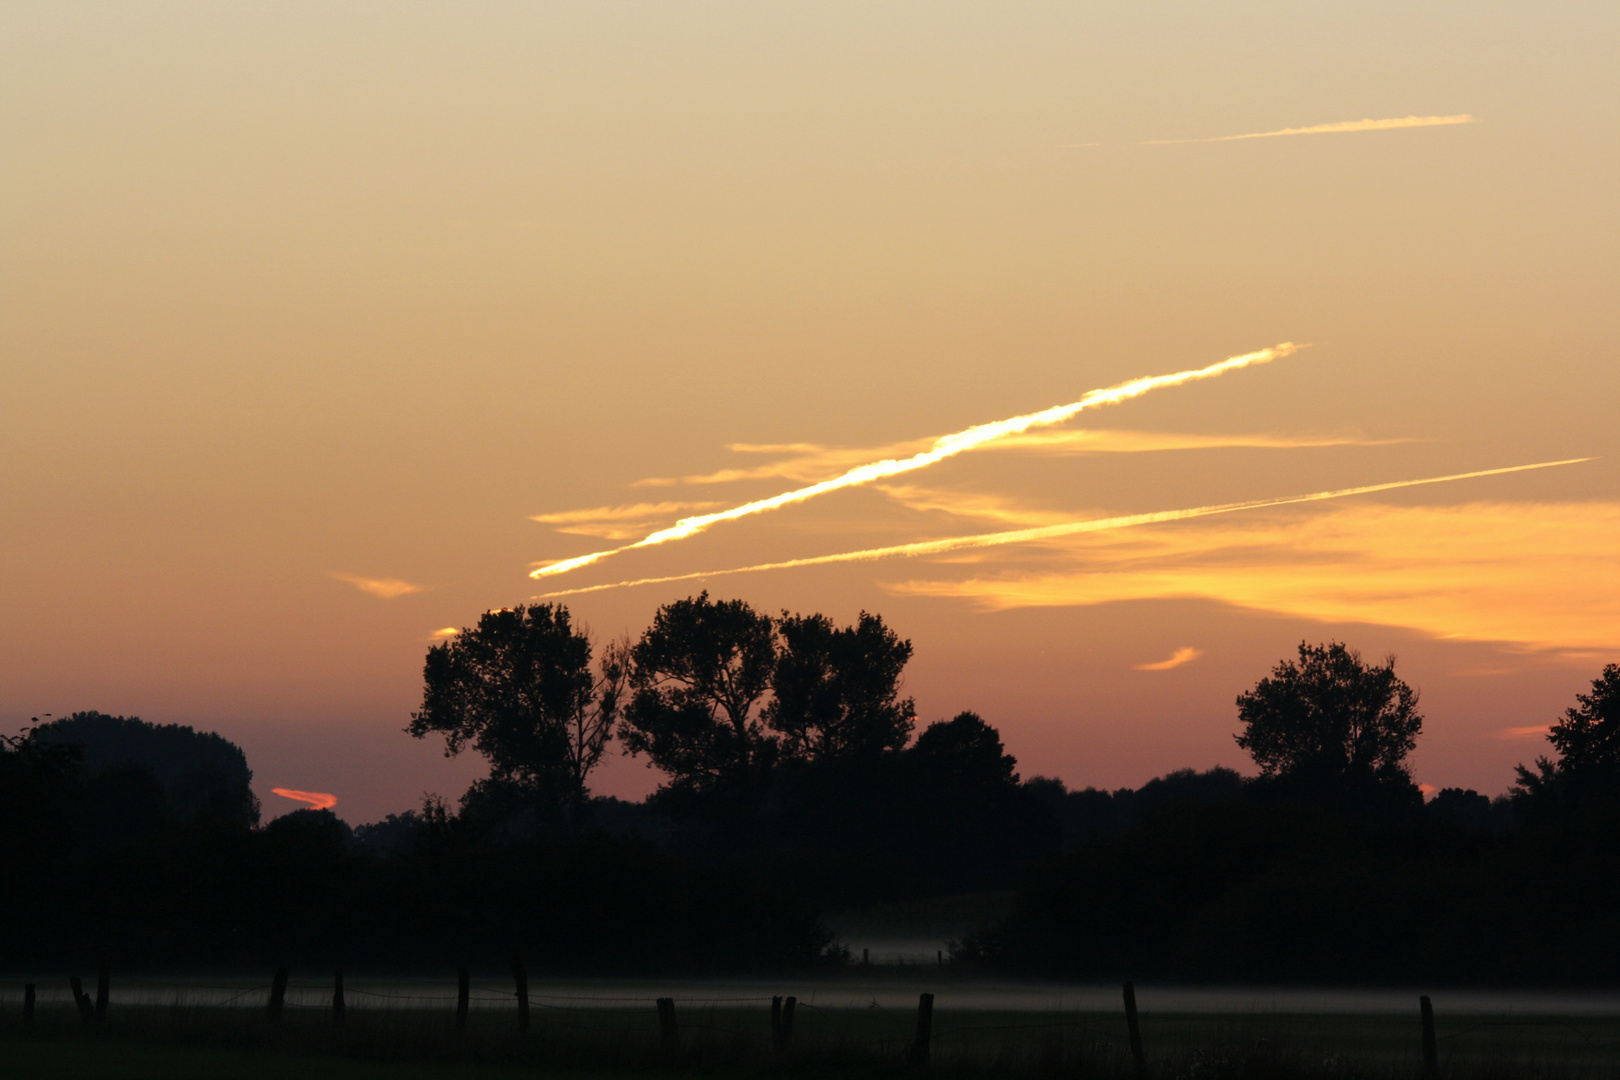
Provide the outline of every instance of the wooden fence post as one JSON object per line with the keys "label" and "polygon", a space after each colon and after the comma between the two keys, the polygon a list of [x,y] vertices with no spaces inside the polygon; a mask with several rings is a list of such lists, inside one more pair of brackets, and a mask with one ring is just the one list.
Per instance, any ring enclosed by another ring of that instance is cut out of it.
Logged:
{"label": "wooden fence post", "polygon": [[916,1034],[910,1053],[910,1061],[913,1066],[921,1067],[929,1065],[931,1054],[931,1030],[934,995],[930,993],[922,993],[919,997]]}
{"label": "wooden fence post", "polygon": [[943,951],[938,949],[936,953],[938,966],[942,967],[944,966]]}
{"label": "wooden fence post", "polygon": [[1421,995],[1420,1000],[1420,1009],[1422,1033],[1423,1076],[1427,1080],[1435,1080],[1438,1076],[1438,1065],[1437,1044],[1434,1025],[1434,1016],[1431,1001],[1428,995]]}
{"label": "wooden fence post", "polygon": [[458,990],[455,1026],[459,1031],[466,1027],[468,1016],[470,993],[470,970],[464,967],[458,971]]}
{"label": "wooden fence post", "polygon": [[782,1035],[782,1013],[783,999],[780,995],[772,997],[771,1008],[771,1043],[773,1052],[779,1053],[783,1050]]}
{"label": "wooden fence post", "polygon": [[1145,1075],[1146,1066],[1140,1031],[1134,987],[1132,982],[1128,981],[1123,984],[1123,993],[1131,1052],[1136,1075],[1140,1078]]}
{"label": "wooden fence post", "polygon": [[23,1015],[24,1023],[28,1024],[32,1022],[34,1015],[36,999],[36,987],[34,983],[27,983],[25,987],[23,1007]]}
{"label": "wooden fence post", "polygon": [[526,1033],[529,1029],[529,996],[526,969],[520,956],[514,955],[512,966],[518,1009],[518,1025],[520,1033]]}
{"label": "wooden fence post", "polygon": [[93,1005],[89,997],[84,993],[82,983],[79,977],[73,976],[69,980],[72,993],[82,1021],[90,1024],[94,1019]]}
{"label": "wooden fence post", "polygon": [[338,967],[335,972],[332,1005],[332,1019],[334,1024],[341,1024],[345,1021],[346,1005],[344,991],[344,975],[342,967]]}
{"label": "wooden fence post", "polygon": [[787,996],[784,1002],[781,1021],[781,1039],[782,1049],[784,1053],[791,1049],[795,1014],[797,1001],[795,996]]}
{"label": "wooden fence post", "polygon": [[673,998],[658,998],[657,1005],[660,1029],[660,1039],[663,1050],[671,1055],[679,1052],[679,1038],[676,1024],[675,1005]]}
{"label": "wooden fence post", "polygon": [[105,1020],[109,1004],[110,994],[110,971],[108,963],[104,959],[98,966],[97,992],[95,1002],[95,1018],[99,1023]]}
{"label": "wooden fence post", "polygon": [[863,967],[869,967],[870,965],[869,949],[863,947],[862,954],[862,963]]}
{"label": "wooden fence post", "polygon": [[280,1022],[284,1008],[286,988],[288,980],[288,969],[284,966],[280,966],[275,972],[271,986],[267,1010],[268,1018],[273,1022]]}

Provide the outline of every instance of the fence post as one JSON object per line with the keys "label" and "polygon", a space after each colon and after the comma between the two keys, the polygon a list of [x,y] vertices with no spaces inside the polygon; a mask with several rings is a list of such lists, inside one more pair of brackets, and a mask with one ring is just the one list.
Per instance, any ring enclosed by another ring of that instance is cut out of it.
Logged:
{"label": "fence post", "polygon": [[771,1008],[771,1043],[773,1052],[779,1053],[783,1050],[782,1035],[782,1016],[783,998],[778,995],[772,997]]}
{"label": "fence post", "polygon": [[1431,1001],[1428,995],[1421,995],[1420,1000],[1420,1008],[1422,1032],[1423,1076],[1426,1080],[1435,1080],[1438,1076],[1438,1065],[1437,1044],[1434,1025],[1434,1016]]}
{"label": "fence post", "polygon": [[110,994],[110,970],[108,964],[104,959],[98,966],[97,992],[95,1002],[95,1018],[99,1023],[105,1020],[109,1004]]}
{"label": "fence post", "polygon": [[870,965],[869,949],[863,947],[862,954],[862,963],[863,967],[869,967]]}
{"label": "fence post", "polygon": [[470,970],[464,967],[459,969],[458,976],[458,986],[456,1016],[455,1025],[458,1030],[464,1029],[467,1023],[470,994]]}
{"label": "fence post", "polygon": [[93,1006],[89,997],[84,993],[81,980],[76,975],[69,979],[72,993],[82,1021],[86,1023],[93,1022],[94,1018]]}
{"label": "fence post", "polygon": [[791,1049],[796,1005],[796,996],[788,996],[784,1002],[781,1021],[781,1039],[782,1049],[784,1053]]}
{"label": "fence post", "polygon": [[512,968],[518,1009],[518,1025],[520,1033],[526,1033],[529,1029],[529,1004],[528,981],[525,967],[520,956],[514,955],[512,964]]}
{"label": "fence post", "polygon": [[286,988],[288,980],[288,970],[284,965],[276,969],[271,987],[267,1010],[269,1019],[273,1022],[279,1022],[283,1012]]}
{"label": "fence post", "polygon": [[344,993],[344,975],[342,967],[338,967],[335,972],[334,981],[334,988],[332,1002],[332,1019],[335,1024],[343,1024],[346,1013],[346,1005]]}
{"label": "fence post", "polygon": [[1145,1075],[1146,1066],[1140,1031],[1134,987],[1132,982],[1128,981],[1123,984],[1123,993],[1131,1052],[1136,1075],[1140,1078]]}
{"label": "fence post", "polygon": [[944,966],[943,951],[938,949],[936,952],[938,966],[942,967]]}
{"label": "fence post", "polygon": [[916,1034],[910,1053],[910,1059],[913,1066],[928,1066],[931,1055],[931,1029],[934,995],[930,993],[922,993],[919,997]]}
{"label": "fence post", "polygon": [[660,1029],[660,1039],[663,1050],[670,1054],[679,1053],[679,1039],[676,1021],[674,999],[665,997],[657,999],[657,1005]]}
{"label": "fence post", "polygon": [[36,997],[36,987],[34,983],[27,983],[25,987],[23,1007],[23,1019],[25,1024],[31,1023],[34,1016]]}

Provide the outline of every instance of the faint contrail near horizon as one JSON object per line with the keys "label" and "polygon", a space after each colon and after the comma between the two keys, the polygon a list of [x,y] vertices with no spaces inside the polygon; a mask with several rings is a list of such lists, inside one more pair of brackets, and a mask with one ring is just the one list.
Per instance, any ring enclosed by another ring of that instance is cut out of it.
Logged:
{"label": "faint contrail near horizon", "polygon": [[1037,412],[976,426],[937,438],[931,448],[905,459],[888,459],[858,466],[837,477],[717,512],[680,519],[674,526],[654,532],[631,544],[543,565],[529,572],[534,579],[575,570],[621,552],[686,538],[706,530],[713,524],[771,510],[845,488],[858,486],[919,469],[995,440],[1036,427],[1063,422],[1087,408],[1125,401],[1159,388],[1178,385],[1288,356],[1303,346],[1285,342],[1272,347],[1229,358],[1202,368],[1136,379],[1114,386],[1090,391],[1077,401]]}
{"label": "faint contrail near horizon", "polygon": [[997,546],[1249,510],[1333,499],[1410,487],[1535,470],[1595,460],[1591,457],[1583,457],[1318,492],[1301,495],[1078,521],[1063,524],[919,542],[721,570],[638,579],[550,592],[532,599],[548,599],[642,585],[667,583],[718,576],[838,563],[941,553],[960,549]]}
{"label": "faint contrail near horizon", "polygon": [[1299,128],[1290,128],[1264,132],[1215,137],[1145,141],[1138,145],[1169,145],[1231,141],[1284,136],[1374,131],[1477,123],[1477,119],[1468,113],[1445,116],[1409,116],[1400,118],[1368,119],[1330,123]]}

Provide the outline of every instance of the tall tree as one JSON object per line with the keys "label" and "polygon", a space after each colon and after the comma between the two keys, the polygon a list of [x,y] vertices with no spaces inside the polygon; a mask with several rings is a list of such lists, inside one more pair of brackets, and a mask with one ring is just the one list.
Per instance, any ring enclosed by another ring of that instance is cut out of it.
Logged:
{"label": "tall tree", "polygon": [[418,739],[437,732],[446,738],[446,756],[455,756],[469,743],[490,762],[492,780],[518,785],[541,797],[580,809],[588,795],[587,778],[607,747],[619,714],[628,673],[627,644],[610,643],[593,669],[593,644],[587,631],[576,629],[564,605],[539,604],[484,613],[475,627],[442,644],[431,647],[424,666],[424,702],[406,730]]}
{"label": "tall tree", "polygon": [[764,727],[757,707],[769,688],[776,657],[776,638],[772,620],[740,600],[712,602],[706,593],[662,606],[633,650],[630,683],[633,693],[626,711],[623,741],[632,754],[643,753],[679,787],[702,791],[744,779],[773,761],[778,744]]}
{"label": "tall tree", "polygon": [[776,624],[781,643],[771,684],[774,698],[764,712],[766,723],[783,737],[787,753],[817,761],[863,756],[904,747],[916,722],[913,699],[899,699],[900,676],[913,651],[910,641],[900,639],[878,616],[862,612],[855,625],[838,629],[825,615],[784,615]]}
{"label": "tall tree", "polygon": [[1298,661],[1282,661],[1250,691],[1236,698],[1243,731],[1235,737],[1239,746],[1249,751],[1264,774],[1326,784],[1373,785],[1406,788],[1412,783],[1406,763],[1422,725],[1417,692],[1395,675],[1393,655],[1380,665],[1364,664],[1359,653],[1337,641],[1315,646],[1300,642]]}
{"label": "tall tree", "polygon": [[1547,736],[1560,756],[1556,763],[1545,757],[1537,758],[1535,772],[1518,765],[1516,787],[1521,794],[1549,796],[1557,785],[1571,790],[1570,794],[1587,794],[1613,790],[1620,782],[1620,665],[1608,664],[1593,682],[1591,694],[1576,694],[1577,705],[1566,709],[1563,718],[1549,727]]}

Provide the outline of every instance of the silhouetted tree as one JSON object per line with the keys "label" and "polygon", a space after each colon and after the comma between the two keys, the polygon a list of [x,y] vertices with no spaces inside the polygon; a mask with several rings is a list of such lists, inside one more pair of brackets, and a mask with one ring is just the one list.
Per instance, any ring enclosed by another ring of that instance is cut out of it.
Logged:
{"label": "silhouetted tree", "polygon": [[775,698],[764,710],[765,723],[783,736],[786,753],[812,760],[867,756],[906,746],[915,720],[914,702],[898,696],[901,674],[913,651],[910,641],[900,639],[878,616],[862,612],[855,626],[837,628],[825,615],[784,615],[777,623],[780,645],[771,686]]}
{"label": "silhouetted tree", "polygon": [[1417,692],[1395,675],[1393,655],[1381,665],[1366,665],[1358,652],[1339,642],[1313,646],[1300,642],[1298,661],[1281,661],[1270,676],[1236,699],[1244,731],[1235,737],[1239,746],[1249,751],[1266,777],[1280,777],[1314,784],[1405,789],[1412,787],[1405,759],[1414,748],[1422,725]]}
{"label": "silhouetted tree", "polygon": [[446,738],[446,757],[457,754],[469,743],[491,763],[491,781],[521,789],[547,802],[580,808],[587,797],[586,781],[613,734],[627,675],[627,648],[621,643],[609,643],[593,670],[590,634],[575,628],[564,605],[538,604],[484,613],[477,626],[429,650],[425,664],[423,703],[406,730],[419,739],[437,731]]}
{"label": "silhouetted tree", "polygon": [[663,606],[632,651],[631,685],[634,693],[626,711],[623,741],[632,754],[646,753],[653,764],[670,776],[674,786],[700,792],[745,779],[773,762],[778,743],[766,730],[756,708],[768,689],[776,657],[774,628],[770,617],[756,612],[742,600],[712,602],[707,593]]}
{"label": "silhouetted tree", "polygon": [[1547,737],[1559,754],[1557,762],[1544,757],[1537,758],[1534,772],[1522,765],[1517,766],[1516,795],[1547,798],[1554,795],[1554,787],[1563,789],[1557,793],[1579,796],[1611,791],[1620,786],[1620,665],[1608,664],[1593,682],[1591,694],[1577,694],[1577,706],[1566,709],[1563,719],[1549,727]]}
{"label": "silhouetted tree", "polygon": [[[42,743],[78,746],[82,749],[84,770],[106,811],[109,827],[126,831],[134,822],[116,820],[127,814],[159,821],[166,813],[183,822],[210,819],[243,829],[258,824],[261,808],[251,789],[252,774],[242,749],[219,735],[176,724],[158,725],[133,717],[113,716],[86,710],[38,726],[33,737]],[[102,779],[102,774],[117,771],[120,777]],[[137,809],[133,800],[146,803]],[[144,772],[146,781],[135,775]]]}
{"label": "silhouetted tree", "polygon": [[964,710],[949,721],[934,722],[924,730],[910,751],[913,758],[959,793],[962,788],[983,788],[1016,785],[1018,781],[1016,757],[1005,753],[998,731],[973,712]]}

